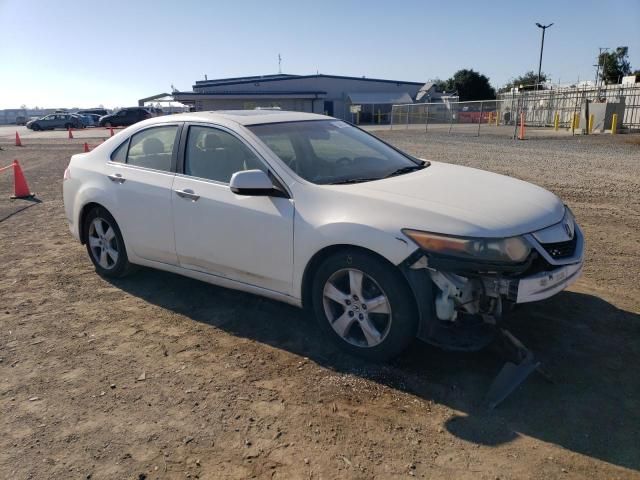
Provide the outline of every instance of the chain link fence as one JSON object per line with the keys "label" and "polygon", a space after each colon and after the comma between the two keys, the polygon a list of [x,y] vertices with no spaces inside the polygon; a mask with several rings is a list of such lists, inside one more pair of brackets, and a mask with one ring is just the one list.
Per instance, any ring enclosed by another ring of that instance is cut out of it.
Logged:
{"label": "chain link fence", "polygon": [[390,129],[422,129],[426,132],[438,132],[473,135],[492,134],[515,137],[519,135],[519,128],[521,124],[530,132],[552,132],[577,134],[590,133],[603,133],[612,129],[630,131],[640,131],[640,84],[630,85],[614,85],[597,87],[561,88],[500,94],[497,100],[457,102],[424,103],[393,105],[390,115]]}
{"label": "chain link fence", "polygon": [[465,134],[478,136],[482,133],[513,135],[519,111],[517,103],[503,100],[433,103],[394,105],[391,112],[391,129],[421,129],[427,132],[433,132]]}

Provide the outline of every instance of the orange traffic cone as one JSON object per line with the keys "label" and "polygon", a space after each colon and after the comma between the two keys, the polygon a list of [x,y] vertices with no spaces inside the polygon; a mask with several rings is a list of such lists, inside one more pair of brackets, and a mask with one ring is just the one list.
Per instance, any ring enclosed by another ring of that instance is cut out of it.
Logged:
{"label": "orange traffic cone", "polygon": [[20,137],[17,131],[16,130],[15,137],[15,146],[21,147],[22,145]]}
{"label": "orange traffic cone", "polygon": [[87,142],[85,142],[84,145],[84,151],[85,153],[90,151],[89,146]]}
{"label": "orange traffic cone", "polygon": [[109,128],[110,132],[110,136],[112,137],[114,136],[114,132],[113,127],[111,127]]}
{"label": "orange traffic cone", "polygon": [[20,199],[33,198],[36,194],[31,193],[28,186],[22,170],[17,160],[14,160],[13,164],[14,172],[14,195],[9,198],[14,199]]}

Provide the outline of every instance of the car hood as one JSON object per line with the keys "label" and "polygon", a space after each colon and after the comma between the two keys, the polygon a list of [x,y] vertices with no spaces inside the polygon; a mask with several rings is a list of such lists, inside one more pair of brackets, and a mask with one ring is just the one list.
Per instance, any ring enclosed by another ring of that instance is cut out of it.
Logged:
{"label": "car hood", "polygon": [[332,186],[363,200],[369,210],[392,218],[393,228],[410,228],[452,235],[480,237],[507,237],[532,232],[562,221],[565,206],[556,195],[538,186],[513,178],[468,167],[431,161],[431,166],[419,171],[386,179],[358,184]]}

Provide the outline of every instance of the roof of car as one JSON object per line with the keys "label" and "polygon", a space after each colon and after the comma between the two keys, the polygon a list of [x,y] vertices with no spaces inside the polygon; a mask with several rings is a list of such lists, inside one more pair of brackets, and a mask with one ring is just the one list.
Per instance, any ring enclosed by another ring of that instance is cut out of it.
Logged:
{"label": "roof of car", "polygon": [[250,125],[311,120],[326,120],[331,118],[323,115],[301,112],[264,109],[266,110],[236,110],[204,111],[169,115],[157,118],[158,121],[183,121],[206,122],[216,122],[222,120],[232,121],[242,125]]}

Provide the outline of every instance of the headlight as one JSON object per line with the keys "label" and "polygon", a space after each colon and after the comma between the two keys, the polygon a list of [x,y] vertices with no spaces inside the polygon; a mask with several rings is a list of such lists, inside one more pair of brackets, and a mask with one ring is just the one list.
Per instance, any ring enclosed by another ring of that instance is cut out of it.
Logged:
{"label": "headlight", "polygon": [[459,237],[436,234],[414,230],[404,229],[403,233],[413,240],[420,247],[425,250],[444,255],[456,256],[471,260],[498,262],[523,262],[528,256],[532,249],[522,237],[513,237],[501,239]]}
{"label": "headlight", "polygon": [[573,213],[569,207],[565,205],[565,214],[563,220],[564,227],[569,237],[573,238],[575,234],[575,230],[576,222],[575,217]]}

